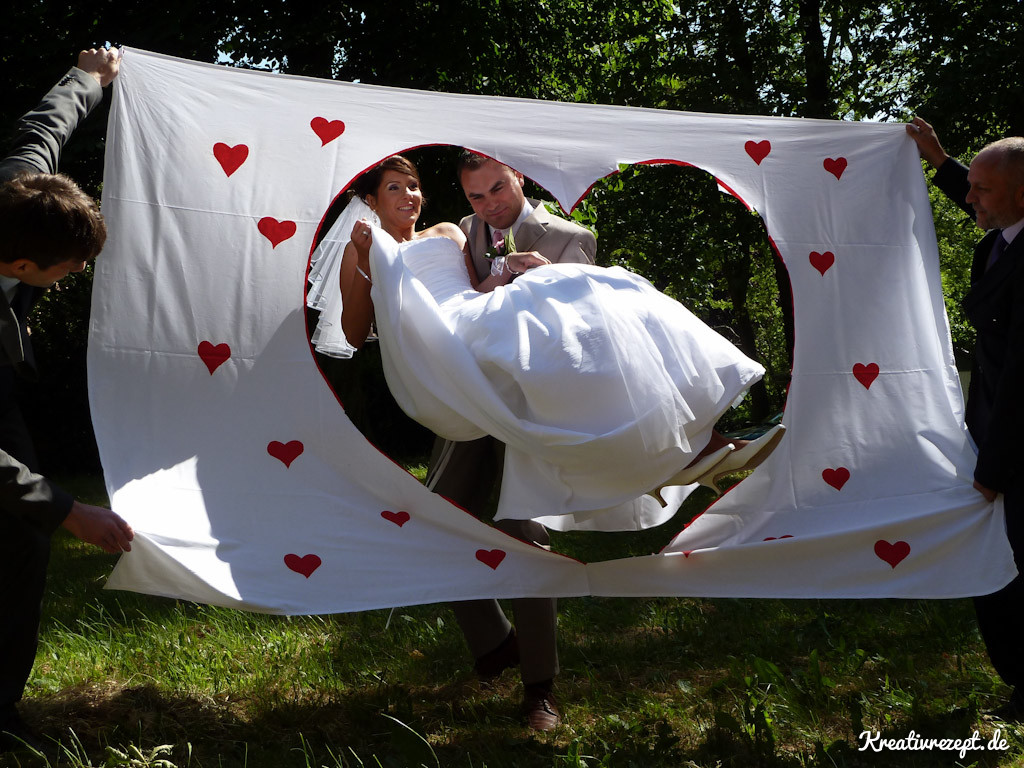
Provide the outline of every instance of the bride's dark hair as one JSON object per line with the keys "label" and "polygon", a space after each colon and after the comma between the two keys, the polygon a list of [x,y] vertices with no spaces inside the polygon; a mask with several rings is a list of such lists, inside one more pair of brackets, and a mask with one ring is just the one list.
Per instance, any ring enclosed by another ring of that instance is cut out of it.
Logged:
{"label": "bride's dark hair", "polygon": [[403,156],[395,154],[387,158],[380,163],[366,171],[353,182],[351,189],[358,196],[365,201],[367,195],[376,195],[384,173],[388,171],[395,171],[412,176],[418,183],[420,179],[416,166],[409,160]]}

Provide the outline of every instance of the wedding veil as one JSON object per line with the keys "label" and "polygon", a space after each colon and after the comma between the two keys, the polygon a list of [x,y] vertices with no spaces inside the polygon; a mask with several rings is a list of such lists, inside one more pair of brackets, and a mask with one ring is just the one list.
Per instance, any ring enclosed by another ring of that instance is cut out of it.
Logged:
{"label": "wedding veil", "polygon": [[309,287],[306,300],[307,307],[319,311],[319,320],[310,340],[316,351],[327,356],[339,358],[350,358],[356,350],[346,339],[341,325],[342,301],[340,282],[340,270],[345,247],[349,241],[353,226],[361,219],[367,219],[379,226],[378,217],[360,197],[354,196],[317,247],[311,257],[308,278]]}

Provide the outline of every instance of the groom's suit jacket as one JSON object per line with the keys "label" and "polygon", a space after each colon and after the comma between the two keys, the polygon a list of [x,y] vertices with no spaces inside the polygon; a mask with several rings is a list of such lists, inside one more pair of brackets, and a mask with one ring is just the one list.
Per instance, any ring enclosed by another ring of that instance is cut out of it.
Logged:
{"label": "groom's suit jacket", "polygon": [[[592,232],[575,223],[552,215],[540,201],[529,199],[534,210],[515,232],[516,249],[521,252],[536,251],[554,263],[595,263],[596,240]],[[478,277],[481,281],[490,274],[490,262],[484,255],[491,245],[489,227],[474,214],[461,219],[460,226],[467,237],[471,257]]]}
{"label": "groom's suit jacket", "polygon": [[[0,515],[23,519],[48,534],[63,521],[71,507],[72,497],[45,479],[29,471],[26,465],[34,463],[34,454],[29,437],[20,418],[15,391],[18,379],[33,381],[37,377],[27,327],[27,315],[43,290],[20,284],[12,302],[0,291]],[[0,161],[0,184],[22,172],[56,173],[62,147],[80,122],[102,99],[102,90],[98,82],[86,72],[74,67],[49,91],[37,107],[19,119],[15,141],[6,157]]]}
{"label": "groom's suit jacket", "polygon": [[[983,486],[1002,493],[1024,488],[1024,336],[1024,233],[1019,234],[987,272],[986,265],[999,230],[992,230],[975,247],[971,271],[971,288],[961,304],[977,334],[966,412],[966,423],[979,451],[974,478]],[[947,196],[973,217],[973,209],[966,202],[968,168],[949,159],[937,172],[934,181]]]}

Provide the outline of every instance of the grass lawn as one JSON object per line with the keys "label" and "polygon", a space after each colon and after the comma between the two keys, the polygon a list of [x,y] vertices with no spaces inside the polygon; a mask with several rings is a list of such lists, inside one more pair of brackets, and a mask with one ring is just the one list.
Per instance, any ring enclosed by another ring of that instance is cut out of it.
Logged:
{"label": "grass lawn", "polygon": [[[56,537],[39,652],[23,711],[53,743],[44,756],[0,755],[0,765],[300,768],[459,766],[474,768],[557,766],[709,768],[716,766],[1024,766],[1024,730],[986,719],[979,713],[1001,704],[1008,692],[987,662],[969,601],[573,598],[561,601],[559,696],[566,724],[552,734],[533,735],[519,722],[517,676],[509,671],[490,689],[477,685],[455,620],[443,605],[316,617],[273,617],[101,589],[115,559],[62,534]],[[672,529],[632,534],[559,535],[555,547],[586,560],[654,551],[676,531]],[[858,735],[868,729],[888,738],[969,739],[977,730],[981,747],[963,755],[952,749],[859,751]],[[88,500],[103,500],[94,480],[68,487]],[[686,521],[709,500],[702,492],[678,518]],[[998,727],[1006,749],[985,748]]]}

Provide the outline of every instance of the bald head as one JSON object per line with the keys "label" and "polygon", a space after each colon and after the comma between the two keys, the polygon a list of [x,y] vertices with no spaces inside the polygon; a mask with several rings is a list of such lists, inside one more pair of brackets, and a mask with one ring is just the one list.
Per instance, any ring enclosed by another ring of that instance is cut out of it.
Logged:
{"label": "bald head", "polygon": [[968,176],[970,187],[966,200],[975,210],[978,226],[984,229],[999,229],[1011,226],[1024,218],[1024,137],[1010,137],[992,143],[983,148],[972,161]]}

